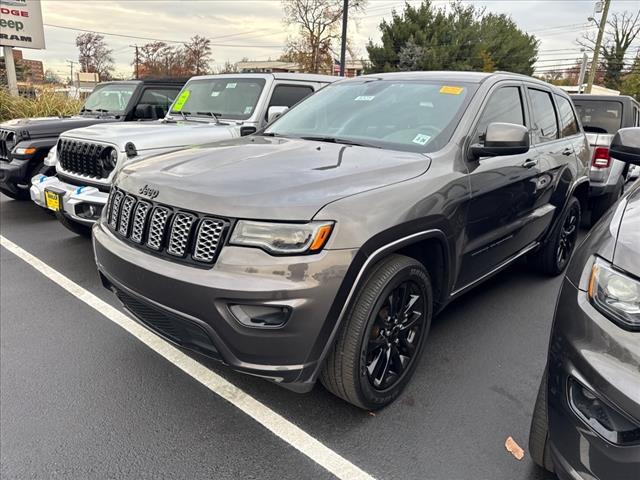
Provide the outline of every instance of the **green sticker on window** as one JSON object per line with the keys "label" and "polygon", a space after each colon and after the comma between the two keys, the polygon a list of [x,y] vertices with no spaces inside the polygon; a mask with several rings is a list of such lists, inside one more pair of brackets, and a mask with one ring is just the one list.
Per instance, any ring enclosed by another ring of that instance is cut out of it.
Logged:
{"label": "green sticker on window", "polygon": [[190,91],[188,90],[184,90],[179,96],[175,102],[172,109],[174,111],[180,112],[187,101],[190,95]]}

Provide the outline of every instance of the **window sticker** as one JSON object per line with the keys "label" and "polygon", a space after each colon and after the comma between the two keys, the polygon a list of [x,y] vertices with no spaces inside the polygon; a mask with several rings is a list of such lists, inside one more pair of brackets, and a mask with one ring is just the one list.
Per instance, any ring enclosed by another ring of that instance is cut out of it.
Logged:
{"label": "window sticker", "polygon": [[221,92],[219,91],[212,91],[210,96],[212,97],[216,97],[220,95]]}
{"label": "window sticker", "polygon": [[423,101],[419,103],[419,106],[422,107],[434,108],[434,106],[432,102]]}
{"label": "window sticker", "polygon": [[251,114],[253,109],[253,107],[251,106],[247,106],[244,111],[245,116],[247,114]]}
{"label": "window sticker", "polygon": [[356,101],[371,101],[376,97],[374,96],[359,96],[354,99]]}
{"label": "window sticker", "polygon": [[232,89],[236,88],[237,84],[238,83],[228,83],[226,86],[227,89]]}
{"label": "window sticker", "polygon": [[184,90],[178,97],[175,102],[172,109],[174,111],[180,112],[187,101],[190,95],[190,91],[188,90]]}
{"label": "window sticker", "polygon": [[412,142],[423,146],[427,144],[431,138],[431,136],[422,134],[417,134],[413,140],[412,141]]}
{"label": "window sticker", "polygon": [[440,90],[438,91],[442,94],[446,94],[459,95],[464,91],[464,87],[448,86],[442,86]]}

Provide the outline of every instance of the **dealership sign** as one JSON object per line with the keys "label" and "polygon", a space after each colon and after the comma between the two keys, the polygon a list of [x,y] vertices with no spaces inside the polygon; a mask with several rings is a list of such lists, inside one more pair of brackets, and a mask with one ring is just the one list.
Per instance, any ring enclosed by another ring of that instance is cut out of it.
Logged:
{"label": "dealership sign", "polygon": [[45,47],[43,24],[40,0],[0,0],[0,45],[25,48],[38,49],[44,49]]}

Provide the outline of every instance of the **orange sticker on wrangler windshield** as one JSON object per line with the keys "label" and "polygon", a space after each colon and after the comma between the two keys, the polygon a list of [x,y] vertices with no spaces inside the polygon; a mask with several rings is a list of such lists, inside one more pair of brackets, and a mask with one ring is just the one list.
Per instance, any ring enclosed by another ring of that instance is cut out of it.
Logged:
{"label": "orange sticker on wrangler windshield", "polygon": [[462,87],[450,86],[442,86],[439,92],[443,94],[448,94],[457,95],[461,94],[464,90],[464,88]]}

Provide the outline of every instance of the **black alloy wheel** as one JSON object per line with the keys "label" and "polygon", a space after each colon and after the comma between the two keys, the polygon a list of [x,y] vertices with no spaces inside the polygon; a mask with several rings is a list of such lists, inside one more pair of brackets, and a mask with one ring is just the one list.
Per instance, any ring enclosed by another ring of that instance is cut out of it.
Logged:
{"label": "black alloy wheel", "polygon": [[417,347],[424,332],[425,314],[425,297],[419,286],[414,281],[405,281],[393,289],[387,297],[383,299],[374,317],[368,339],[365,364],[368,378],[372,387],[378,390],[385,390],[396,384],[404,375],[416,358]]}
{"label": "black alloy wheel", "polygon": [[557,246],[556,259],[559,270],[562,270],[569,260],[576,244],[580,219],[580,213],[579,206],[572,205],[561,227],[559,241]]}

